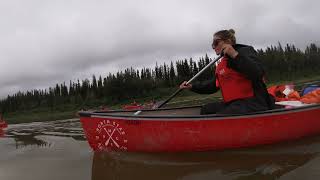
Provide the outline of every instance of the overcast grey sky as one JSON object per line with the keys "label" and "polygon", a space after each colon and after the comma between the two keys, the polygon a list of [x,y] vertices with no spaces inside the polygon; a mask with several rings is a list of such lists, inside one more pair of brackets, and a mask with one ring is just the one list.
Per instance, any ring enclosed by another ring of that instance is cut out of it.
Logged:
{"label": "overcast grey sky", "polygon": [[45,88],[66,81],[87,78],[91,78],[92,74],[105,76],[110,72],[114,72],[127,67],[154,67],[155,62],[161,63],[192,57],[196,60],[207,53],[211,57],[215,56],[210,48],[213,33],[218,30],[234,28],[238,42],[252,45],[257,48],[261,48],[271,45],[276,45],[278,41],[284,44],[291,43],[303,49],[310,43],[320,44],[320,26],[319,22],[320,14],[320,1],[316,0],[169,0],[30,0],[0,0],[0,97],[15,93],[19,90],[23,91],[32,89]]}

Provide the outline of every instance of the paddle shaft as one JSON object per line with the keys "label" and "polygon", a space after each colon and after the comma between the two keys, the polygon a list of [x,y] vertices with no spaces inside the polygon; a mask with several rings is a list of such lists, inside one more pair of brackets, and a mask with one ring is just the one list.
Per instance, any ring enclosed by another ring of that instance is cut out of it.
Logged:
{"label": "paddle shaft", "polygon": [[[212,65],[218,61],[219,59],[223,57],[222,53],[221,55],[219,55],[216,59],[212,61],[207,65],[200,71],[188,81],[187,80],[186,85],[188,85],[189,84],[199,76]],[[168,102],[179,93],[184,89],[180,89],[179,87],[179,89],[174,92],[176,93],[173,93],[170,97],[160,104],[157,108],[160,108]]]}

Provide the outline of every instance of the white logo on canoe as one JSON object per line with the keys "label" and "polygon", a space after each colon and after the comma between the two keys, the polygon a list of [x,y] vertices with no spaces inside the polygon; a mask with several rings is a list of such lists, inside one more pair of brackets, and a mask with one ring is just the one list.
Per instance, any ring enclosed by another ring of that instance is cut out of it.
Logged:
{"label": "white logo on canoe", "polygon": [[119,124],[113,121],[105,120],[103,120],[103,121],[99,123],[97,128],[96,129],[97,134],[95,138],[98,142],[98,148],[101,150],[106,150],[110,148],[112,149],[116,149],[127,150],[126,143],[127,145],[127,140],[125,137],[126,133],[125,132],[120,126]]}

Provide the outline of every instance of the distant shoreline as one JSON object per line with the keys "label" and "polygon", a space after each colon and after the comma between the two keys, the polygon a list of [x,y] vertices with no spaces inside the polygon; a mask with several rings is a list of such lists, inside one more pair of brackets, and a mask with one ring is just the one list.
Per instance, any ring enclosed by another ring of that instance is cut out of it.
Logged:
{"label": "distant shoreline", "polygon": [[[19,112],[9,113],[4,116],[5,119],[8,124],[15,124],[33,122],[39,122],[59,120],[78,118],[77,113],[80,109],[72,109],[52,110],[36,108],[31,111],[25,112]],[[182,93],[170,101],[170,103],[166,106],[176,106],[189,105],[202,104],[207,102],[205,101],[213,101],[218,98],[221,98],[220,93],[213,95],[201,95],[193,93],[189,93],[185,94]],[[281,84],[290,83],[294,82],[294,84],[301,85],[297,87],[300,88],[303,86],[303,83],[312,82],[320,82],[320,76],[315,76],[310,78],[303,78],[298,80],[292,81],[286,81],[274,83],[267,85],[270,86],[276,84]],[[119,103],[109,107],[112,109],[119,109],[125,103]],[[162,97],[161,99],[157,99],[156,101],[164,100],[168,97]],[[140,103],[143,101],[140,99],[136,99],[136,102]],[[171,95],[172,92],[168,92],[168,96]],[[99,106],[95,108],[98,109]]]}

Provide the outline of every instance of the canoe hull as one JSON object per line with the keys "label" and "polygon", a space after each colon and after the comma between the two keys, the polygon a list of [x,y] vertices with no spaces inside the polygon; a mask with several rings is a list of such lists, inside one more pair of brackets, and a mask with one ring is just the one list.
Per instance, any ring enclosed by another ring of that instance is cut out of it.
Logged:
{"label": "canoe hull", "polygon": [[290,140],[312,135],[320,134],[320,109],[318,105],[317,107],[293,111],[286,111],[278,113],[273,113],[253,115],[229,117],[209,117],[187,118],[162,117],[154,118],[119,117],[95,115],[89,116],[81,116],[80,118],[85,134],[90,145],[94,151],[123,151],[156,152],[200,151],[215,150],[221,149],[247,147],[263,144],[267,144]]}
{"label": "canoe hull", "polygon": [[7,128],[7,123],[4,121],[0,121],[0,129]]}

